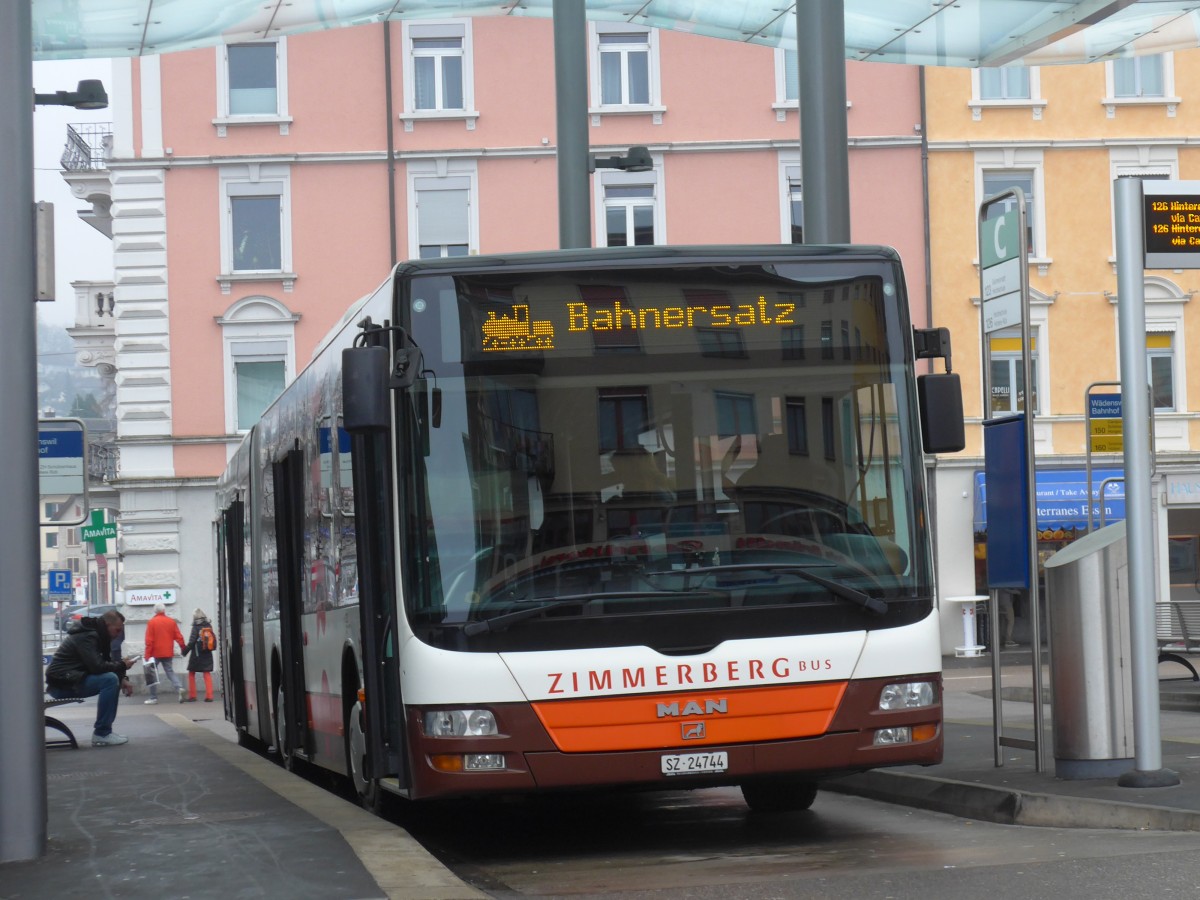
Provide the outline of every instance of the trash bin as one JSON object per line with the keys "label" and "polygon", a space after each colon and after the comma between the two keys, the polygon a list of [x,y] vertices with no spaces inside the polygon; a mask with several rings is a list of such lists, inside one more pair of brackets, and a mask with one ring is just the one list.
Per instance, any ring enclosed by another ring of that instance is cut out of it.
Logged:
{"label": "trash bin", "polygon": [[1095,531],[1054,554],[1044,564],[1047,594],[1053,739],[1056,777],[1067,779],[1117,777],[1132,768],[1134,758],[1132,684],[1131,677],[1126,527],[1123,521]]}

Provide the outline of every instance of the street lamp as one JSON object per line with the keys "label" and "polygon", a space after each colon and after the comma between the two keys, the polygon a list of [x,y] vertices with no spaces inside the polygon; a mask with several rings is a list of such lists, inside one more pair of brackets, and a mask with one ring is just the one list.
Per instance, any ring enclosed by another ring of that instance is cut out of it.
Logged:
{"label": "street lamp", "polygon": [[86,79],[78,82],[76,91],[72,92],[60,90],[52,94],[44,94],[34,93],[34,105],[53,105],[68,106],[83,110],[92,110],[108,108],[109,103],[107,94],[101,81],[96,79]]}
{"label": "street lamp", "polygon": [[632,146],[627,154],[608,157],[598,157],[593,154],[589,154],[589,171],[593,172],[599,168],[611,168],[629,172],[644,172],[653,170],[653,160],[646,146]]}

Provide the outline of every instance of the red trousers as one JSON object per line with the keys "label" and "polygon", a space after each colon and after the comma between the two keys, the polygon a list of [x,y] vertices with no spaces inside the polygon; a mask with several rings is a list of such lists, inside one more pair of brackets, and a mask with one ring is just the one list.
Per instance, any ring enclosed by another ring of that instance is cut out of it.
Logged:
{"label": "red trousers", "polygon": [[190,699],[196,699],[197,695],[196,674],[202,674],[204,679],[205,689],[205,700],[210,702],[213,698],[212,675],[211,671],[199,673],[188,671],[188,690]]}

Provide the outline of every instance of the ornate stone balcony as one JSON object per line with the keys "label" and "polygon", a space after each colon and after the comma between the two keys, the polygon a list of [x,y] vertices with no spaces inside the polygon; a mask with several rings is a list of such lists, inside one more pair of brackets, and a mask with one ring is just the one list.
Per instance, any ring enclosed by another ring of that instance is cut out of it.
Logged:
{"label": "ornate stone balcony", "polygon": [[107,237],[112,238],[110,205],[112,193],[110,174],[107,165],[112,149],[112,123],[68,124],[66,143],[60,160],[63,170],[63,178],[70,186],[74,195],[91,205],[91,212],[80,211],[80,217]]}

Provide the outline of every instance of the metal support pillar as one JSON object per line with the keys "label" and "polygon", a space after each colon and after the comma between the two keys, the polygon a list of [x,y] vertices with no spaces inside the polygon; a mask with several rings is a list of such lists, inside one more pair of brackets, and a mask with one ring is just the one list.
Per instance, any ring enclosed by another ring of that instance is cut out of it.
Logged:
{"label": "metal support pillar", "polygon": [[1162,767],[1160,719],[1155,618],[1155,586],[1151,484],[1150,437],[1145,425],[1149,419],[1147,378],[1143,238],[1143,195],[1141,178],[1117,178],[1114,185],[1118,282],[1118,308],[1120,379],[1123,386],[1122,406],[1127,530],[1135,769],[1119,777],[1118,784],[1128,787],[1172,786],[1179,783],[1179,775]]}
{"label": "metal support pillar", "polygon": [[577,0],[553,0],[553,30],[555,54],[557,162],[560,248],[591,247],[591,214],[589,193],[589,148],[587,107],[588,97],[588,55],[585,5]]}
{"label": "metal support pillar", "polygon": [[0,311],[0,420],[12,432],[5,448],[4,475],[0,479],[0,567],[0,616],[7,637],[5,650],[0,656],[0,722],[4,722],[4,738],[0,742],[0,862],[34,859],[45,854],[47,822],[46,775],[41,680],[38,484],[36,386],[36,334],[34,256],[32,29],[30,0],[0,4],[0,159],[5,161],[6,176],[0,179],[0,271],[5,274]]}
{"label": "metal support pillar", "polygon": [[850,243],[850,231],[844,6],[843,0],[803,0],[796,4],[797,45],[799,69],[799,99],[804,241],[808,243]]}

